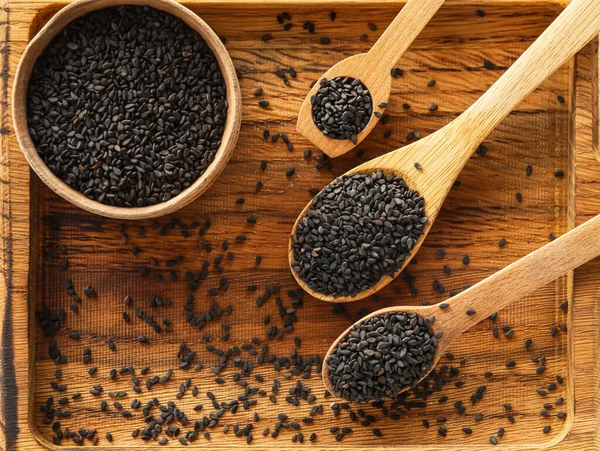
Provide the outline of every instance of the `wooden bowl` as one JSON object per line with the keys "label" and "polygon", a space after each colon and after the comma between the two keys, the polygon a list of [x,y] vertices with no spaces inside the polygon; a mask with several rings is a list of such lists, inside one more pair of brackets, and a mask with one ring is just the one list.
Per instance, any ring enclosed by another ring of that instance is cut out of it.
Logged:
{"label": "wooden bowl", "polygon": [[[63,198],[83,209],[102,216],[120,219],[141,219],[157,217],[171,213],[187,205],[208,189],[224,169],[235,147],[239,134],[241,122],[241,95],[236,73],[230,57],[221,41],[215,33],[206,23],[190,10],[172,0],[78,0],[58,11],[31,41],[25,49],[17,69],[13,86],[12,109],[15,133],[21,148],[31,167],[45,184]],[[35,62],[55,36],[63,30],[70,22],[92,11],[119,5],[149,6],[169,13],[181,19],[190,27],[200,34],[215,55],[224,79],[227,91],[228,112],[221,144],[206,172],[189,187],[168,201],[147,207],[118,207],[104,204],[88,198],[83,194],[67,185],[49,169],[38,154],[29,134],[27,116],[27,95],[28,85]]]}

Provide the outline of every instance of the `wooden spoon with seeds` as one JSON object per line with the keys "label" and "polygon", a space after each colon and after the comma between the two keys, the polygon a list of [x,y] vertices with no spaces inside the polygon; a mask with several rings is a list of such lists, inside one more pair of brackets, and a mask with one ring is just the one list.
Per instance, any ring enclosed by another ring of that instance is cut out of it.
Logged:
{"label": "wooden spoon with seeds", "polygon": [[[444,0],[409,0],[370,50],[366,53],[351,56],[337,63],[321,76],[319,80],[340,77],[349,77],[361,80],[370,92],[373,103],[373,112],[381,113],[385,108],[377,106],[383,103],[387,103],[391,90],[391,71],[394,65],[435,14],[444,2]],[[372,113],[368,124],[356,137],[356,144],[349,139],[332,139],[324,134],[313,122],[311,97],[316,94],[320,86],[318,82],[311,89],[304,101],[300,110],[297,123],[297,130],[305,137],[330,157],[336,157],[349,151],[364,139],[380,119]]]}
{"label": "wooden spoon with seeds", "polygon": [[447,301],[432,306],[398,306],[381,309],[368,315],[343,332],[334,342],[328,351],[324,361],[322,373],[324,384],[331,393],[335,394],[329,376],[328,359],[343,338],[348,335],[351,329],[369,318],[389,313],[413,312],[424,318],[429,318],[431,331],[438,337],[437,347],[431,367],[421,380],[427,376],[453,341],[466,331],[498,311],[600,255],[600,214],[528,255],[520,259]]}
{"label": "wooden spoon with seeds", "polygon": [[429,220],[422,235],[414,246],[409,256],[404,259],[402,267],[391,277],[384,274],[376,284],[352,297],[328,295],[311,289],[292,267],[294,261],[293,242],[298,224],[305,216],[312,203],[308,204],[300,214],[294,225],[290,239],[288,256],[291,270],[299,285],[313,297],[330,302],[349,302],[368,297],[387,285],[406,267],[425,239],[458,175],[475,150],[491,131],[526,97],[596,35],[600,32],[600,2],[596,0],[573,0],[544,32],[502,76],[490,89],[459,117],[438,131],[416,142],[364,163],[350,170],[344,176],[358,173],[367,174],[379,170],[401,176],[410,188],[415,190],[425,199],[425,212]]}

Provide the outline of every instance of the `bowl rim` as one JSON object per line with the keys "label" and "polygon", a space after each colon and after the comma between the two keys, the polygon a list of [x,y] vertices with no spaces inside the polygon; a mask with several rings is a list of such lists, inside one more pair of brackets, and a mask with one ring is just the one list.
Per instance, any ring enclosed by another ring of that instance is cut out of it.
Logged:
{"label": "bowl rim", "polygon": [[[106,217],[120,219],[141,219],[154,218],[172,213],[189,204],[208,189],[224,169],[236,145],[241,126],[241,93],[237,76],[231,57],[214,31],[194,12],[173,0],[77,0],[57,12],[30,41],[21,56],[15,75],[12,88],[12,105],[13,127],[20,147],[31,168],[45,184],[57,194],[71,203],[89,212]],[[54,37],[74,20],[96,10],[125,5],[148,6],[174,15],[182,20],[190,27],[199,33],[214,54],[225,82],[228,111],[220,146],[204,174],[178,195],[165,202],[150,206],[138,207],[121,207],[104,204],[88,198],[81,192],[68,186],[65,182],[53,173],[40,157],[30,136],[27,118],[27,96],[28,86],[35,63]]]}

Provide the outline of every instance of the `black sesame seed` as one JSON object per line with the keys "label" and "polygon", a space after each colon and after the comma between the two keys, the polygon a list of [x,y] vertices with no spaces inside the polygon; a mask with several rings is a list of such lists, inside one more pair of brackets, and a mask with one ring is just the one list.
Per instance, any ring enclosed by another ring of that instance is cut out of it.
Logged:
{"label": "black sesame seed", "polygon": [[359,79],[347,77],[337,77],[331,80],[321,79],[318,92],[311,98],[313,122],[327,136],[334,139],[351,140],[356,143],[356,136],[367,126],[373,111],[373,101],[370,93]]}

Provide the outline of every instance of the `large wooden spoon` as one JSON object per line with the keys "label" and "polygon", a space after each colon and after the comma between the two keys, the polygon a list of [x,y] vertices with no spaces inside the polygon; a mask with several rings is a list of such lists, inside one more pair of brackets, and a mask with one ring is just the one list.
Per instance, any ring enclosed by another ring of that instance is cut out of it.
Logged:
{"label": "large wooden spoon", "polygon": [[[442,205],[455,180],[474,151],[489,133],[529,94],[596,35],[600,32],[600,0],[574,0],[544,32],[502,76],[490,89],[459,117],[438,131],[419,141],[364,163],[348,171],[345,175],[360,173],[369,174],[377,170],[402,176],[410,188],[418,191],[425,201],[425,212],[429,220],[423,234],[414,246],[411,255],[404,260],[403,265],[392,277],[385,275],[372,287],[359,293],[355,297],[327,295],[311,289],[295,270],[290,269],[300,286],[312,296],[328,302],[349,302],[368,297],[388,284],[403,270],[420,247],[440,211]],[[295,236],[297,226],[310,207],[312,201],[301,212],[293,228],[291,237]],[[288,256],[291,269],[293,258],[292,238],[290,238]],[[417,169],[416,162],[421,169]]]}
{"label": "large wooden spoon", "polygon": [[[420,33],[444,2],[444,0],[409,0],[371,49],[366,53],[351,56],[337,63],[318,79],[331,79],[337,77],[350,77],[360,79],[370,92],[373,102],[373,111],[383,111],[377,106],[383,102],[387,102],[391,91],[391,69]],[[315,124],[312,118],[312,108],[311,97],[315,95],[320,86],[318,81],[310,91],[302,104],[297,121],[297,130],[310,141],[330,157],[336,157],[349,151],[366,137],[379,120],[373,113],[369,122],[365,128],[358,134],[356,144],[349,140],[333,139],[323,134]]]}
{"label": "large wooden spoon", "polygon": [[[487,278],[451,299],[444,302],[445,308],[440,308],[440,304],[428,306],[398,306],[381,309],[370,314],[356,323],[355,326],[369,318],[391,312],[413,312],[423,317],[433,317],[432,332],[439,336],[432,369],[453,341],[466,331],[489,316],[521,298],[533,292],[561,276],[600,255],[600,215],[599,215]],[[323,366],[322,374],[324,383],[328,390],[335,394],[329,378],[328,359],[339,343],[350,331],[353,325],[338,337],[327,352]],[[476,311],[469,316],[467,310]]]}

